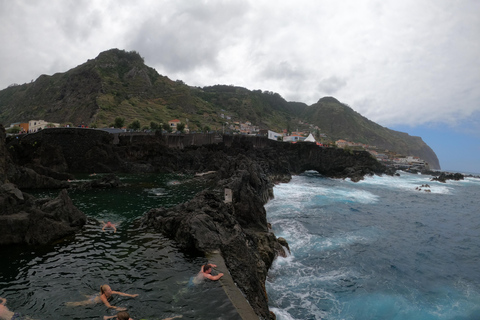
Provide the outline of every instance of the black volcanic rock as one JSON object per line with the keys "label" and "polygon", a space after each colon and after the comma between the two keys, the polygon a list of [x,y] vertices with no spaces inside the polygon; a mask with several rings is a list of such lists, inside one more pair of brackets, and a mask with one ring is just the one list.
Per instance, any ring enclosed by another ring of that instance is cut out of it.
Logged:
{"label": "black volcanic rock", "polygon": [[92,172],[109,172],[118,169],[120,160],[116,158],[116,154],[112,150],[113,146],[112,141],[114,137],[105,131],[76,128],[49,128],[32,134],[20,135],[17,139],[13,139],[8,142],[8,147],[14,161],[18,164],[24,166],[28,165],[34,169],[40,166],[61,173]]}
{"label": "black volcanic rock", "polygon": [[57,198],[39,200],[28,194],[21,191],[12,181],[16,181],[26,188],[33,188],[42,187],[47,188],[58,187],[67,182],[58,180],[38,174],[34,170],[14,164],[5,145],[5,129],[0,125],[0,241],[0,245],[25,244],[45,244],[73,233],[81,228],[86,222],[86,215],[74,206],[65,189],[60,192]]}
{"label": "black volcanic rock", "polygon": [[25,244],[35,245],[48,243],[78,231],[86,222],[86,217],[84,213],[79,210],[74,206],[65,189],[60,192],[57,198],[53,199],[49,199],[37,200],[32,196],[22,192],[12,184],[6,183],[0,186],[0,245]]}
{"label": "black volcanic rock", "polygon": [[[282,245],[277,240],[274,234],[268,230],[264,205],[272,193],[272,185],[261,168],[255,162],[245,157],[240,156],[232,161],[223,163],[227,168],[223,168],[215,174],[217,181],[216,188],[200,192],[192,200],[169,209],[159,208],[150,210],[142,219],[143,226],[152,227],[173,239],[184,249],[198,251],[204,253],[220,251],[232,277],[259,317],[263,319],[269,319],[268,301],[265,288],[265,282],[268,271],[275,258],[278,254],[285,255]],[[226,188],[232,190],[233,197],[231,202],[225,202],[222,191]],[[221,179],[223,175],[228,175],[228,179]]]}
{"label": "black volcanic rock", "polygon": [[447,180],[452,180],[456,181],[460,180],[464,180],[464,175],[460,173],[448,173],[442,172],[437,176],[434,177],[430,180],[434,181],[438,181],[444,183],[446,183]]}

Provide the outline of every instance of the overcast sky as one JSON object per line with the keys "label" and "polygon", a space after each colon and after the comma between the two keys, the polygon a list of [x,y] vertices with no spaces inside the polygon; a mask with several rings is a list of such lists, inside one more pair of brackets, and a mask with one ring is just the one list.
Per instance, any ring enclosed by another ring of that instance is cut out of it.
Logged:
{"label": "overcast sky", "polygon": [[171,0],[134,0],[0,0],[0,90],[14,83],[22,84],[36,79],[42,74],[64,72],[97,56],[100,52],[113,48],[139,52],[147,64],[163,75],[196,86],[224,84],[276,92],[289,101],[298,101],[312,104],[325,96],[333,96],[367,118],[389,128],[420,136],[437,153],[443,170],[480,172],[480,1],[476,0],[275,0],[229,1]]}

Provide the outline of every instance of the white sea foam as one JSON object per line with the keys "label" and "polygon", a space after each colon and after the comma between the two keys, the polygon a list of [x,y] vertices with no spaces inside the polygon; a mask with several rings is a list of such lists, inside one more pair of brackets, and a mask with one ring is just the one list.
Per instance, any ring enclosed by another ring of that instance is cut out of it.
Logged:
{"label": "white sea foam", "polygon": [[[369,185],[383,188],[398,189],[405,191],[418,193],[451,194],[451,189],[446,184],[436,181],[431,181],[431,176],[403,173],[401,177],[393,176],[370,176],[361,181],[356,182],[361,185]],[[429,185],[431,187],[423,187],[421,186]],[[426,190],[430,190],[429,192],[425,192]]]}
{"label": "white sea foam", "polygon": [[367,235],[360,231],[361,232],[355,232],[346,234],[342,234],[332,237],[323,239],[317,243],[315,245],[314,249],[321,251],[335,250],[339,248],[350,246],[354,244],[364,243],[368,243],[373,241],[376,239],[371,235]]}
{"label": "white sea foam", "polygon": [[166,190],[163,188],[153,188],[149,189],[145,189],[151,197],[152,196],[161,196],[167,194]]}
{"label": "white sea foam", "polygon": [[304,205],[307,205],[312,202],[318,203],[325,202],[348,202],[368,204],[369,203],[373,203],[379,200],[378,196],[366,190],[354,189],[349,185],[332,187],[316,184],[309,184],[297,177],[297,179],[292,179],[291,184],[283,184],[279,185],[274,188],[274,194],[276,199],[280,199],[277,203],[296,203]]}
{"label": "white sea foam", "polygon": [[288,310],[272,307],[269,309],[276,315],[276,319],[281,320],[297,320],[289,314]]}

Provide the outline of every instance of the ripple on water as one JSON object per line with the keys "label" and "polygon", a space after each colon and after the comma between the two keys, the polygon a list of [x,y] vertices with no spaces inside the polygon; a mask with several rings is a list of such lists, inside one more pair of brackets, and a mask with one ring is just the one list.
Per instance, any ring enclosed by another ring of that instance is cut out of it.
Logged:
{"label": "ripple on water", "polygon": [[[116,314],[100,304],[82,307],[66,307],[65,302],[80,301],[99,292],[100,285],[107,283],[116,291],[140,294],[137,298],[114,296],[110,304],[127,308],[134,319],[161,319],[175,315],[183,315],[183,319],[238,319],[238,315],[217,281],[205,283],[193,288],[187,288],[188,281],[206,261],[203,257],[191,256],[178,250],[174,243],[157,233],[138,228],[136,220],[151,208],[175,205],[192,197],[203,186],[186,183],[169,185],[168,181],[177,180],[181,182],[189,177],[158,176],[137,176],[120,177],[129,187],[119,190],[69,191],[74,204],[88,215],[88,223],[80,232],[52,245],[37,247],[15,247],[7,252],[1,251],[2,261],[0,265],[0,296],[8,298],[7,304],[10,309],[38,319],[98,319],[105,315]],[[100,220],[118,222],[118,232],[102,232]],[[153,197],[145,189],[154,189],[166,191],[165,197]],[[53,191],[42,195],[56,197],[59,191]]]}

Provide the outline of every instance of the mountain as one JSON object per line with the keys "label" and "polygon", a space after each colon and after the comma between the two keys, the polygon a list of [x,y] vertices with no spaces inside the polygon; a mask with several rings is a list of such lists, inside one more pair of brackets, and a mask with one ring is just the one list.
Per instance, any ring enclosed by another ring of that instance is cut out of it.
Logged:
{"label": "mountain", "polygon": [[300,115],[300,119],[307,121],[320,127],[321,131],[325,133],[330,138],[334,140],[342,139],[366,144],[380,148],[390,150],[405,155],[414,155],[418,156],[429,163],[432,168],[440,169],[438,158],[432,149],[419,137],[411,136],[406,133],[396,131],[383,127],[364,117],[345,104],[340,103],[338,100],[332,97],[323,97],[316,104],[306,107]]}
{"label": "mountain", "polygon": [[112,49],[101,53],[96,57],[64,73],[58,73],[51,76],[43,75],[31,83],[11,86],[0,91],[0,122],[7,126],[11,123],[40,119],[56,123],[102,127],[111,126],[117,117],[124,117],[126,125],[138,119],[142,126],[150,126],[151,122],[165,123],[173,119],[188,121],[189,130],[196,131],[209,127],[214,130],[221,130],[227,122],[237,121],[242,122],[248,121],[261,128],[275,131],[288,130],[311,130],[311,125],[320,127],[319,131],[326,134],[329,140],[343,139],[373,145],[407,155],[418,156],[428,162],[433,169],[441,169],[434,151],[419,138],[385,128],[365,118],[346,105],[331,97],[322,98],[315,104],[309,106],[300,102],[288,102],[277,93],[233,86],[219,85],[200,88],[187,85],[180,80],[174,81],[157,73],[155,69],[145,65],[144,60],[139,53],[116,49]]}

